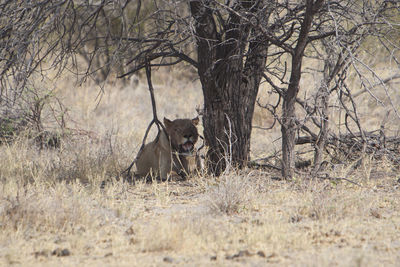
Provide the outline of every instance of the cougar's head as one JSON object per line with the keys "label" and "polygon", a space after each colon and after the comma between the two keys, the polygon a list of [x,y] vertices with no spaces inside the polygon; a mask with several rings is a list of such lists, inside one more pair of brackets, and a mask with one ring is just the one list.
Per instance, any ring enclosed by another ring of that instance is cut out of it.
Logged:
{"label": "cougar's head", "polygon": [[193,119],[177,119],[172,121],[164,117],[164,122],[165,128],[170,139],[171,145],[173,150],[182,154],[191,155],[194,149],[194,146],[198,139],[198,132],[196,126],[199,122],[199,118],[197,117]]}

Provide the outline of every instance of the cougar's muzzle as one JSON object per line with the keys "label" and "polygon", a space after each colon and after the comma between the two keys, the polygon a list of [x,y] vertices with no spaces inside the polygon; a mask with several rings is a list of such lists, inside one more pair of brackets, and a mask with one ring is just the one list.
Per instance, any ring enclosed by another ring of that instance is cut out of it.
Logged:
{"label": "cougar's muzzle", "polygon": [[187,141],[183,144],[179,145],[179,153],[186,154],[187,154],[191,155],[194,149],[194,145],[192,141],[189,140]]}

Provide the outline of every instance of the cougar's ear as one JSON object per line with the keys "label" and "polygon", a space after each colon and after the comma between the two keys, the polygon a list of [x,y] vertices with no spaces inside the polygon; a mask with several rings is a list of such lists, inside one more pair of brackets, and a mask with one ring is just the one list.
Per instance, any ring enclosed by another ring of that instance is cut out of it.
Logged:
{"label": "cougar's ear", "polygon": [[198,125],[199,121],[199,117],[195,117],[197,118],[192,119],[192,123],[196,126]]}
{"label": "cougar's ear", "polygon": [[164,118],[163,123],[164,121],[164,125],[166,128],[170,128],[171,124],[172,126],[172,121],[168,119],[165,117]]}

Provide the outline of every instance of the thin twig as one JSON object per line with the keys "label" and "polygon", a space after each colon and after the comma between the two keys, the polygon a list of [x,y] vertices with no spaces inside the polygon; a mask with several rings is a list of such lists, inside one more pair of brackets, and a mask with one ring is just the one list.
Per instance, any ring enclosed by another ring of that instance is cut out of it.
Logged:
{"label": "thin twig", "polygon": [[[154,95],[154,88],[152,84],[151,73],[151,67],[150,60],[146,60],[146,74],[148,85],[151,101],[153,113],[153,118],[146,130],[144,137],[142,141],[142,144],[137,155],[127,169],[122,172],[123,175],[123,173],[127,173],[127,177],[131,179],[131,169],[136,162],[142,151],[144,149],[146,140],[149,132],[153,124],[156,124],[158,131],[157,137],[156,138],[156,142],[160,137],[161,129],[166,133],[166,130],[164,126],[159,120],[157,114],[156,103]],[[167,134],[166,135],[168,142],[169,138]]]}

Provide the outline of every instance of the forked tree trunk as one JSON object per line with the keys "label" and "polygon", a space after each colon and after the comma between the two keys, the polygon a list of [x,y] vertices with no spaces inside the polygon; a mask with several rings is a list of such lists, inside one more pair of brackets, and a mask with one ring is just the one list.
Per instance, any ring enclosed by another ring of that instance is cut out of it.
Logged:
{"label": "forked tree trunk", "polygon": [[[208,155],[208,168],[211,173],[219,175],[224,171],[228,163],[240,168],[246,165],[249,158],[252,121],[256,99],[262,72],[265,66],[267,47],[267,43],[256,37],[247,24],[243,23],[242,19],[233,13],[227,21],[226,30],[223,34],[218,33],[212,12],[206,1],[190,1],[191,12],[196,22],[196,33],[198,53],[198,71],[203,90],[204,102],[204,115],[203,120],[205,141],[209,148]],[[247,5],[253,8],[258,8],[253,5],[256,1],[242,1],[242,10]],[[255,37],[249,41],[250,36]],[[250,12],[256,12],[249,9]]]}
{"label": "forked tree trunk", "polygon": [[297,126],[295,108],[296,100],[299,90],[299,86],[301,77],[302,63],[304,52],[308,42],[308,37],[314,15],[320,8],[324,0],[306,0],[306,9],[304,19],[301,24],[301,28],[295,49],[292,53],[292,64],[290,82],[287,90],[284,96],[281,125],[282,139],[282,175],[285,179],[289,179],[293,178],[295,166],[295,137]]}

